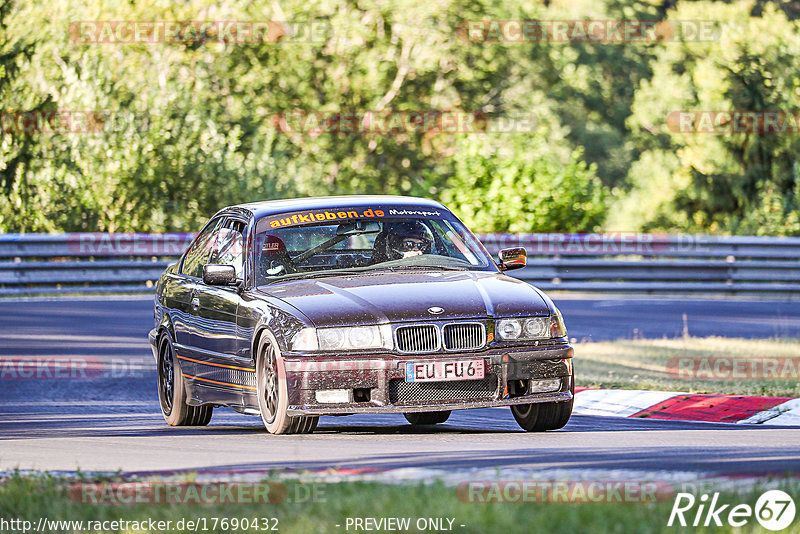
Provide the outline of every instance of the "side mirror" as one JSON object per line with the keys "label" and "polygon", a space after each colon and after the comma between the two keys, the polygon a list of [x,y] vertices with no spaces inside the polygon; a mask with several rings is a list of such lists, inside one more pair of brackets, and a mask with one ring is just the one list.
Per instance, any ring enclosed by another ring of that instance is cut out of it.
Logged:
{"label": "side mirror", "polygon": [[214,264],[206,264],[203,268],[203,282],[208,285],[222,286],[233,285],[236,281],[236,274],[234,266],[230,265]]}
{"label": "side mirror", "polygon": [[500,262],[498,265],[501,271],[506,271],[525,267],[527,263],[527,253],[525,248],[519,247],[500,250],[499,255]]}

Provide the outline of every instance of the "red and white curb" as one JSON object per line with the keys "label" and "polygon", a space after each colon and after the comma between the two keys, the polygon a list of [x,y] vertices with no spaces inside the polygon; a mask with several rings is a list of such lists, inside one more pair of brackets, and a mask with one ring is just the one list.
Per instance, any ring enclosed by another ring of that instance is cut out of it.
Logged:
{"label": "red and white curb", "polygon": [[800,399],[783,397],[766,397],[723,395],[704,395],[674,392],[635,390],[586,389],[576,388],[575,400],[573,413],[580,415],[592,415],[694,421],[791,426],[800,426]]}

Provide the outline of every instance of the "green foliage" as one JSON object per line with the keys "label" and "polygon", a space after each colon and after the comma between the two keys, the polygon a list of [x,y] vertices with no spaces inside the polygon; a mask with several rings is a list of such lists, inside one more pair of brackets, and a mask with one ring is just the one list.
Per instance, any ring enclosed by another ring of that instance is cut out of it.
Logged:
{"label": "green foliage", "polygon": [[531,135],[511,134],[496,138],[477,136],[465,136],[458,140],[454,157],[455,173],[441,199],[462,218],[468,226],[491,232],[558,232],[566,228],[576,232],[595,231],[605,218],[606,208],[602,185],[596,175],[594,166],[589,166],[583,161],[579,150],[560,155],[553,150],[554,142],[541,128]]}
{"label": "green foliage", "polygon": [[740,1],[732,3],[683,3],[669,15],[673,20],[714,19],[722,24],[721,39],[710,42],[686,42],[681,45],[660,49],[653,64],[654,75],[650,81],[643,82],[637,92],[630,121],[633,143],[648,147],[632,167],[629,177],[633,190],[614,210],[618,215],[610,223],[620,226],[627,224],[647,230],[652,229],[751,234],[799,234],[800,188],[797,154],[800,147],[796,133],[731,132],[718,134],[674,132],[668,129],[666,119],[670,112],[682,110],[715,111],[794,111],[800,108],[800,21],[788,21],[784,13],[768,5],[758,18],[751,16],[752,3]]}
{"label": "green foliage", "polygon": [[[762,0],[626,0],[530,2],[485,0],[317,2],[254,0],[189,0],[176,4],[152,1],[108,3],[102,0],[62,0],[45,9],[30,0],[0,0],[0,109],[7,111],[103,111],[98,133],[0,132],[0,231],[148,231],[191,230],[223,205],[264,199],[335,194],[388,193],[434,197],[449,203],[478,231],[583,231],[601,228],[800,235],[797,136],[776,134],[679,134],[667,129],[665,116],[675,110],[800,109],[800,24],[793,2]],[[542,19],[718,20],[724,27],[719,40],[708,42],[619,43],[473,42],[459,36],[458,28],[466,20]],[[70,23],[86,21],[163,20],[315,21],[326,24],[318,41],[303,42],[287,37],[272,43],[212,43],[96,44],[70,41]],[[461,134],[442,132],[345,133],[285,132],[274,126],[274,115],[294,111],[480,111],[497,118],[526,112],[540,119],[535,132]]]}
{"label": "green foliage", "polygon": [[[457,2],[438,3],[408,0],[400,10],[385,2],[365,2],[345,6],[335,1],[321,2],[225,2],[212,9],[207,1],[195,0],[178,7],[148,2],[112,5],[99,2],[63,2],[45,19],[33,5],[22,5],[16,17],[20,33],[26,20],[41,20],[41,40],[31,64],[38,67],[16,84],[17,91],[51,98],[54,108],[65,110],[99,109],[135,119],[94,135],[36,135],[49,157],[36,157],[24,176],[35,196],[15,191],[0,206],[0,227],[9,230],[172,230],[196,228],[198,222],[226,204],[290,196],[383,192],[435,196],[453,170],[447,153],[452,143],[452,134],[415,134],[285,133],[275,128],[270,117],[286,111],[404,111],[453,110],[502,112],[508,104],[502,93],[526,75],[519,67],[521,49],[497,56],[483,45],[454,38],[461,16],[515,18],[525,16],[519,9],[475,3],[466,9]],[[69,22],[98,19],[107,20],[310,20],[327,22],[329,29],[323,42],[248,44],[84,44],[68,42]],[[37,217],[22,217],[16,206],[22,204]],[[497,94],[487,105],[487,91]]]}
{"label": "green foliage", "polygon": [[[633,42],[611,43],[577,42],[576,43],[546,44],[534,48],[532,65],[536,70],[529,82],[534,88],[545,89],[549,97],[551,111],[557,115],[567,130],[567,137],[574,146],[582,148],[586,161],[596,164],[598,177],[609,187],[624,186],[627,171],[638,154],[639,148],[626,142],[629,132],[626,121],[630,114],[635,92],[640,82],[651,77],[649,64],[658,45],[654,43]],[[550,20],[656,20],[660,18],[654,2],[634,0],[607,0],[600,2],[593,0],[575,0],[570,2],[554,2],[546,17]]]}
{"label": "green foliage", "polygon": [[[13,7],[11,0],[0,0],[0,112],[11,107],[21,110],[40,110],[47,102],[36,101],[17,94],[14,82],[34,52],[35,42],[8,30],[9,20]],[[19,202],[15,203],[11,200],[12,196],[25,201],[32,193],[26,181],[28,169],[40,153],[40,148],[32,137],[25,134],[13,137],[5,134],[5,128],[0,123],[0,188],[6,201],[0,204],[0,229],[3,229],[3,211],[11,209],[19,209]]]}
{"label": "green foliage", "polygon": [[[487,532],[544,532],[560,534],[589,531],[596,534],[637,532],[672,533],[681,527],[668,526],[675,493],[680,490],[695,491],[699,484],[709,492],[719,492],[719,503],[744,503],[753,508],[765,488],[783,490],[796,502],[800,495],[795,479],[788,475],[771,477],[759,485],[732,486],[730,480],[722,477],[659,484],[658,493],[649,494],[645,488],[653,480],[643,480],[639,489],[636,482],[610,479],[600,499],[596,499],[593,479],[558,489],[558,482],[530,478],[531,485],[521,491],[504,489],[504,478],[510,467],[496,473],[471,481],[479,485],[471,492],[468,486],[431,478],[423,483],[413,479],[398,481],[387,476],[384,481],[367,482],[346,480],[336,483],[326,482],[325,474],[306,475],[307,479],[293,480],[281,470],[264,482],[284,486],[286,498],[279,503],[260,503],[257,497],[241,503],[199,504],[194,502],[157,504],[130,503],[131,498],[142,495],[101,486],[100,499],[113,502],[101,504],[82,503],[70,489],[77,481],[37,472],[10,474],[0,484],[0,511],[4,518],[18,518],[36,526],[42,518],[54,526],[64,521],[63,528],[52,532],[77,532],[68,522],[83,522],[84,528],[102,522],[119,528],[103,530],[110,533],[155,532],[147,528],[148,521],[171,521],[170,532],[254,533],[267,531],[260,518],[270,518],[267,525],[287,534],[335,534],[345,530],[366,529],[346,523],[355,518],[396,518],[409,520],[411,528],[398,530],[412,532],[432,532],[436,527],[416,523],[427,518],[443,520],[441,531],[452,523],[452,531],[467,534],[483,534]],[[111,484],[139,484],[144,491],[148,483],[180,488],[179,475],[171,478],[150,477],[133,482],[127,477],[111,477]],[[728,525],[722,512],[722,527],[690,527],[682,530],[701,533],[728,534],[742,532],[742,528]],[[745,528],[755,530],[756,520],[750,516]],[[781,532],[797,534],[797,522]],[[176,491],[175,501],[188,492]],[[129,503],[114,502],[116,496]],[[79,482],[99,483],[88,478]],[[241,482],[243,490],[248,487],[248,482]]]}

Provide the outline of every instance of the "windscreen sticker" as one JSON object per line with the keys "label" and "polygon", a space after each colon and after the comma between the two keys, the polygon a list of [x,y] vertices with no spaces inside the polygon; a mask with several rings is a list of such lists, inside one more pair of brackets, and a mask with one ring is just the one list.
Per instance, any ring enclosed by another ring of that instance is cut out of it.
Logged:
{"label": "windscreen sticker", "polygon": [[312,210],[282,214],[266,218],[259,223],[259,231],[282,228],[329,221],[331,222],[361,219],[411,217],[440,218],[448,217],[449,213],[441,211],[422,208],[373,208],[365,209],[339,208],[332,208],[324,210]]}
{"label": "windscreen sticker", "polygon": [[354,219],[363,218],[385,217],[385,211],[369,209],[363,211],[359,210],[349,210],[338,209],[334,210],[310,211],[291,214],[284,214],[280,216],[269,220],[269,228],[277,228],[317,222]]}
{"label": "windscreen sticker", "polygon": [[421,209],[407,209],[388,209],[389,216],[393,217],[408,216],[433,217],[441,217],[442,213],[438,210],[434,211]]}

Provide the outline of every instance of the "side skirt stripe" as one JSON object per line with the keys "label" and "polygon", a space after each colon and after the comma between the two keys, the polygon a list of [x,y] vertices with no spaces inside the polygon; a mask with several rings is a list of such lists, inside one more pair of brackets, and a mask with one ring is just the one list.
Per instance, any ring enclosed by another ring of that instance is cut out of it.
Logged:
{"label": "side skirt stripe", "polygon": [[253,390],[257,390],[256,387],[241,385],[218,381],[208,379],[184,374],[183,376],[190,379],[196,380],[222,385]]}
{"label": "side skirt stripe", "polygon": [[250,372],[255,372],[255,369],[251,368],[247,368],[227,365],[208,362],[190,358],[184,356],[178,355],[177,357],[180,359],[206,365],[237,370],[240,370]]}

